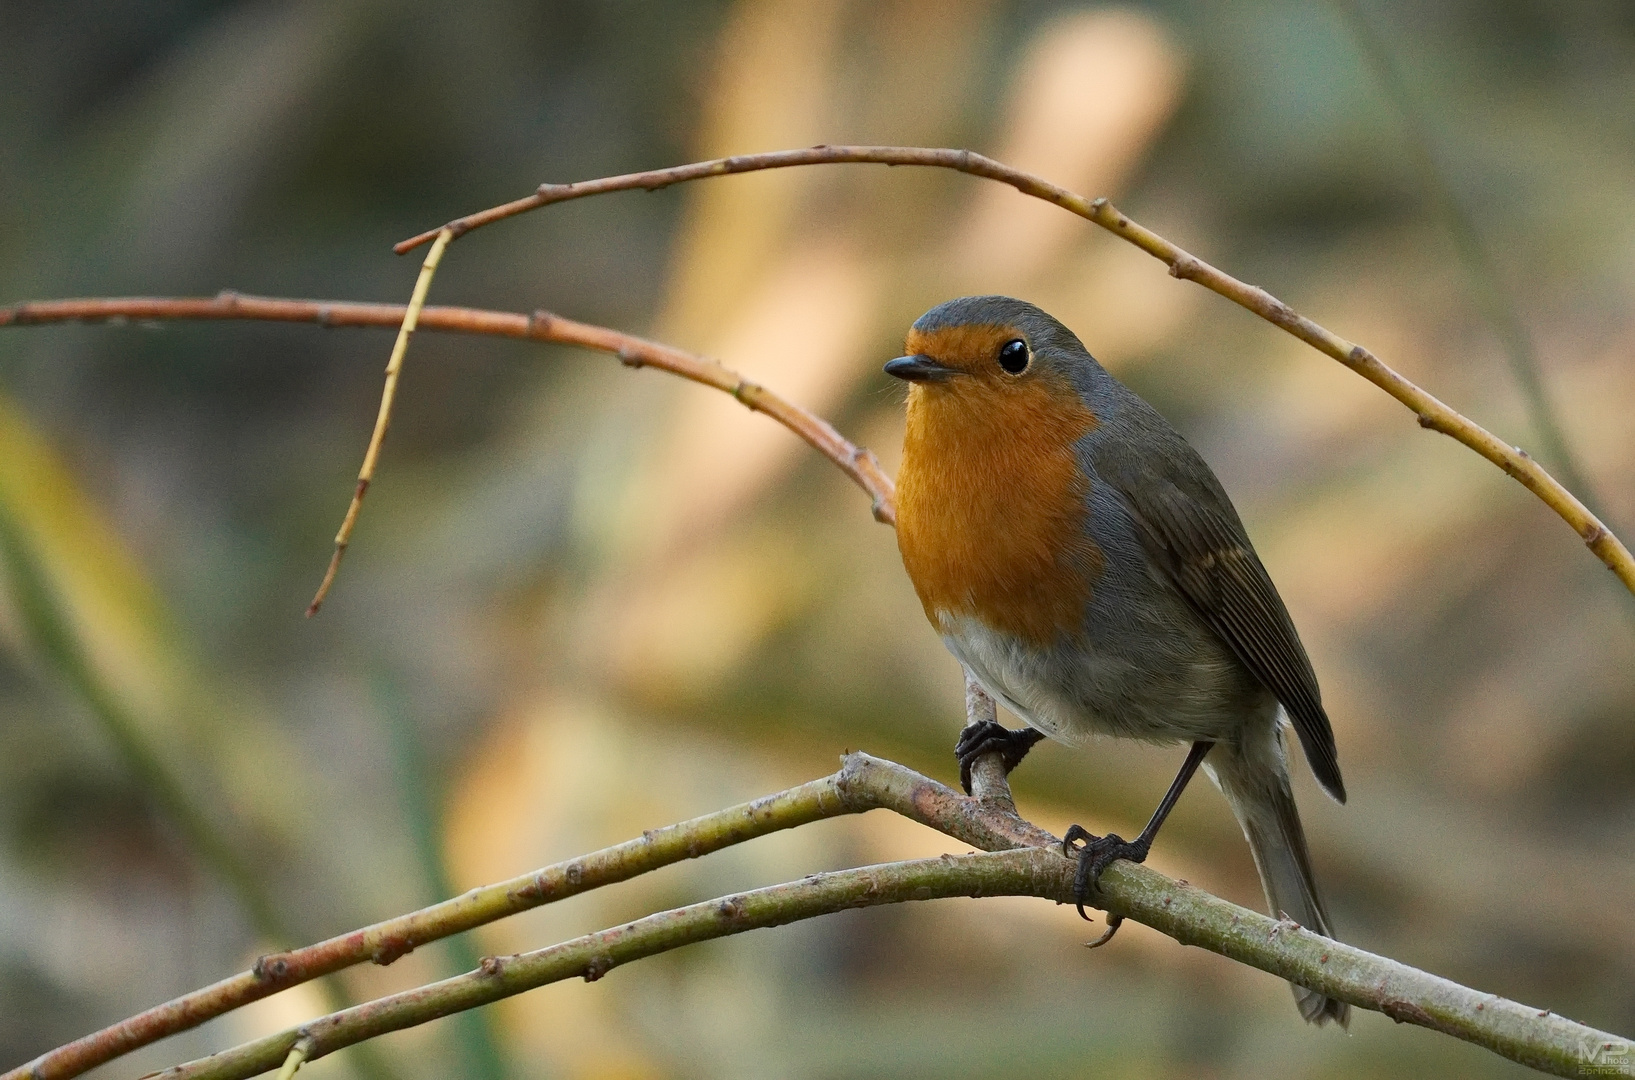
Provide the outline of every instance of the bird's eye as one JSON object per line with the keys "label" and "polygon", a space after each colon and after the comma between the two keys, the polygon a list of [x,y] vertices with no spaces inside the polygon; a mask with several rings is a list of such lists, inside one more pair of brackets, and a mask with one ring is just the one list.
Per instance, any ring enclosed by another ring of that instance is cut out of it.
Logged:
{"label": "bird's eye", "polygon": [[1003,344],[998,353],[998,362],[1002,369],[1011,375],[1019,375],[1026,371],[1031,361],[1031,356],[1026,343],[1021,339],[1013,339]]}

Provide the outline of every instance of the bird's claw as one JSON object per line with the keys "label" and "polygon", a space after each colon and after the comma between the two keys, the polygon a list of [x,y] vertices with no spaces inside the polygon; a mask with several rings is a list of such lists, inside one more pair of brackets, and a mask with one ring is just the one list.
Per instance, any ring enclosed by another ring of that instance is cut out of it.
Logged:
{"label": "bird's claw", "polygon": [[972,794],[972,768],[977,760],[987,754],[998,753],[1007,774],[1019,764],[1031,748],[1046,736],[1035,728],[1009,729],[992,720],[983,720],[969,724],[962,730],[954,752],[960,768],[961,785],[966,794]]}
{"label": "bird's claw", "polygon": [[[1107,865],[1119,859],[1140,863],[1144,862],[1150,846],[1140,841],[1127,841],[1113,833],[1098,837],[1076,824],[1069,827],[1063,839],[1063,856],[1077,859],[1073,893],[1077,912],[1087,921],[1091,919],[1084,908]],[[1109,931],[1096,945],[1104,944],[1117,929],[1118,916],[1109,917]]]}

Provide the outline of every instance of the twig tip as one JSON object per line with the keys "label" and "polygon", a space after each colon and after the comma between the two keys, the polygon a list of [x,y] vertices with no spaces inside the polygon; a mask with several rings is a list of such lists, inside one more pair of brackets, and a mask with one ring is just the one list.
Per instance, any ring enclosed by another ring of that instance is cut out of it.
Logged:
{"label": "twig tip", "polygon": [[1107,918],[1107,925],[1103,934],[1093,941],[1085,942],[1084,946],[1088,949],[1095,949],[1101,947],[1110,942],[1124,921],[1122,916],[1110,913]]}

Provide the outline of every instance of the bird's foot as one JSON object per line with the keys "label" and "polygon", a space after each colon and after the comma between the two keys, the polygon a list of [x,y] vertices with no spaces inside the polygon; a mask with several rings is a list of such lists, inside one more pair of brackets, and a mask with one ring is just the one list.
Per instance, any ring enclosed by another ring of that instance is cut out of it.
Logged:
{"label": "bird's foot", "polygon": [[[1136,863],[1144,862],[1150,850],[1150,843],[1142,840],[1127,841],[1113,833],[1098,837],[1076,824],[1069,827],[1063,839],[1063,856],[1078,859],[1073,892],[1078,913],[1089,922],[1090,918],[1084,908],[1107,865],[1116,860],[1123,859]],[[1113,917],[1109,919],[1109,933],[1097,945],[1104,943],[1118,927]]]}
{"label": "bird's foot", "polygon": [[972,792],[971,770],[977,759],[992,752],[999,755],[1007,774],[1017,766],[1033,746],[1046,737],[1043,733],[1034,728],[1008,729],[991,720],[981,720],[967,725],[961,732],[954,752],[959,765],[961,785],[968,795]]}

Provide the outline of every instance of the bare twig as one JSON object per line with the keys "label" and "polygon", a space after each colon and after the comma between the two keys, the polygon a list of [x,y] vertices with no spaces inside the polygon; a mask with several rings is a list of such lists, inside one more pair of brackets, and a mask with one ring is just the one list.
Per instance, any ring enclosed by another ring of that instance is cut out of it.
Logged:
{"label": "bare twig", "polygon": [[[936,898],[1023,895],[1071,902],[1074,866],[1054,844],[1015,846],[1007,816],[891,762],[853,753],[830,783],[846,800],[896,810],[955,836],[1006,850],[879,865],[823,874],[667,911],[533,952],[487,959],[471,973],[370,1002],[169,1070],[164,1080],[236,1080],[276,1068],[300,1040],[309,1040],[313,1059],[345,1046],[569,978],[595,981],[617,966],[689,944],[858,907]],[[1628,1041],[1540,1010],[1488,995],[1242,908],[1143,866],[1120,861],[1106,869],[1097,899],[1113,917],[1135,919],[1187,944],[1206,948],[1338,999],[1481,1045],[1518,1062],[1564,1076],[1604,1076],[1630,1050]]]}
{"label": "bare twig", "polygon": [[1066,862],[1057,854],[1032,849],[901,862],[809,876],[799,881],[732,895],[654,915],[530,953],[486,958],[474,972],[371,1002],[161,1073],[152,1080],[239,1080],[277,1067],[294,1041],[305,1037],[314,1044],[313,1058],[367,1039],[489,1003],[554,982],[575,978],[596,981],[618,966],[690,944],[854,908],[956,896],[1049,895]]}
{"label": "bare twig", "polygon": [[310,1038],[299,1038],[290,1049],[279,1072],[277,1080],[293,1080],[300,1067],[311,1055],[316,1047]]}
{"label": "bare twig", "polygon": [[360,963],[389,964],[418,947],[527,910],[772,832],[828,817],[873,808],[863,795],[850,795],[840,773],[760,800],[648,833],[635,840],[466,893],[433,906],[306,947],[261,957],[251,969],[163,1004],[53,1050],[6,1074],[0,1080],[65,1080],[132,1051],[290,987]]}
{"label": "bare twig", "polygon": [[1168,264],[1174,276],[1196,282],[1242,306],[1352,369],[1413,410],[1422,426],[1446,434],[1470,448],[1519,481],[1568,523],[1597,557],[1635,594],[1635,557],[1598,517],[1524,450],[1508,444],[1394,371],[1362,346],[1342,338],[1297,312],[1269,293],[1231,277],[1128,218],[1104,199],[1089,199],[1035,176],[968,150],[891,146],[820,146],[719,159],[568,184],[542,184],[533,195],[469,215],[395,245],[401,255],[447,230],[457,237],[476,228],[558,202],[623,190],[657,190],[680,182],[768,169],[834,163],[864,163],[945,168],[998,181],[1092,221]]}
{"label": "bare twig", "polygon": [[385,381],[380,406],[352,499],[334,542],[334,551],[323,578],[306,612],[310,618],[317,613],[332,586],[360,512],[363,499],[373,479],[381,447],[389,425],[401,368],[409,341],[417,325],[431,281],[453,234],[445,229],[438,233],[424,261],[401,322],[385,372]]}
{"label": "bare twig", "polygon": [[[708,358],[611,329],[538,311],[529,315],[481,309],[433,306],[422,308],[417,325],[428,330],[489,335],[575,345],[612,354],[628,367],[654,367],[730,394],[748,408],[775,419],[842,469],[871,498],[874,517],[885,524],[895,524],[895,487],[871,451],[847,441],[829,422]],[[0,327],[49,324],[73,321],[246,320],[312,323],[328,327],[388,327],[401,325],[407,308],[400,305],[253,297],[227,291],[213,298],[98,298],[36,302],[0,309]]]}
{"label": "bare twig", "polygon": [[994,849],[1056,843],[1055,838],[1015,816],[970,801],[918,774],[863,754],[852,754],[838,774],[767,797],[644,834],[642,838],[479,889],[418,911],[306,947],[260,958],[252,969],[151,1009],[61,1047],[1,1076],[0,1080],[62,1080],[294,985],[364,962],[389,964],[420,946],[514,914],[770,833],[830,817],[886,807],[979,848]]}
{"label": "bare twig", "polygon": [[396,244],[393,250],[401,255],[435,238],[441,229],[451,230],[456,238],[476,229],[547,205],[611,192],[633,190],[657,190],[687,181],[771,169],[833,163],[872,163],[893,166],[921,166],[951,169],[1009,184],[1023,192],[1078,212],[1071,203],[1085,200],[1047,181],[968,150],[895,146],[820,146],[737,156],[565,184],[541,184],[533,195],[455,219],[439,229],[430,230]]}
{"label": "bare twig", "polygon": [[[1001,754],[987,753],[976,759],[970,769],[970,789],[972,796],[1015,812],[1014,800],[1009,787],[1007,770]],[[981,686],[969,670],[964,669],[964,680],[967,729],[981,723],[997,723],[996,702]]]}

